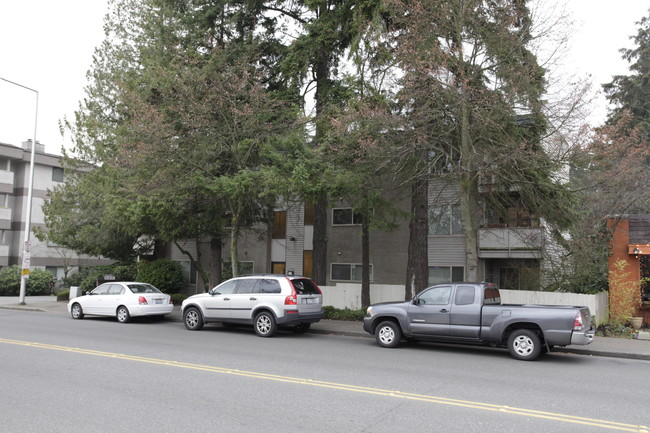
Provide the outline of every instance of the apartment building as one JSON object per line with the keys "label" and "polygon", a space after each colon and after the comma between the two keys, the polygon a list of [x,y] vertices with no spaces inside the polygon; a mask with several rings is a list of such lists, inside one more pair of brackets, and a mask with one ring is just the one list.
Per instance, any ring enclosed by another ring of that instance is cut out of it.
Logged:
{"label": "apartment building", "polygon": [[[22,254],[25,237],[27,205],[32,141],[28,140],[20,147],[0,142],[0,267],[22,264]],[[37,142],[35,150],[33,192],[31,227],[45,227],[42,206],[48,190],[63,182],[65,176],[60,156],[46,153],[43,145]],[[65,269],[73,269],[83,266],[111,263],[104,259],[80,255],[59,246],[41,242],[34,237],[32,232],[31,240],[30,267],[48,270],[59,280],[64,276]]]}
{"label": "apartment building", "polygon": [[[502,289],[538,290],[546,284],[546,275],[552,260],[554,245],[547,233],[543,219],[528,214],[519,203],[517,196],[513,193],[511,202],[505,203],[497,210],[484,207],[478,232],[479,252],[478,280],[496,282]],[[301,202],[294,202],[275,209],[272,227],[260,227],[242,232],[238,245],[240,273],[258,273],[269,272],[311,276],[313,251],[313,215],[311,207]],[[466,264],[465,240],[460,219],[459,185],[432,179],[429,186],[429,222],[428,245],[429,284],[464,280]],[[326,286],[334,286],[339,283],[360,283],[362,259],[361,226],[352,207],[342,199],[335,199],[328,212],[327,249],[328,272]],[[408,254],[409,219],[402,219],[395,230],[387,231],[370,231],[370,273],[371,285],[405,285]],[[185,266],[189,292],[203,290],[195,284],[199,280],[186,257],[178,248],[171,246],[168,255]],[[409,195],[407,190],[393,192],[391,201],[402,210],[409,210]],[[229,248],[226,240],[223,251],[224,260],[229,260]],[[184,250],[194,251],[197,245],[191,242],[183,246]],[[206,250],[202,257],[209,257]]]}

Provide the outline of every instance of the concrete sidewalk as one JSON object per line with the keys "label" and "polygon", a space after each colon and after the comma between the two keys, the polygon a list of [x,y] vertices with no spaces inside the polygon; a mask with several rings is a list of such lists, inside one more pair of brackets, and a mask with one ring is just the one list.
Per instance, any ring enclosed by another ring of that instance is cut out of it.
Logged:
{"label": "concrete sidewalk", "polygon": [[[612,338],[606,337],[596,337],[590,345],[584,346],[573,345],[565,347],[557,347],[553,351],[584,355],[614,357],[646,360],[650,360],[650,333],[646,330],[640,332],[639,339]],[[24,305],[19,305],[19,297],[0,297],[0,309],[9,309],[39,312],[56,312],[67,315],[67,302],[57,302],[55,296],[27,296]],[[373,338],[364,331],[361,322],[333,320],[323,320],[312,325],[310,332],[314,333],[339,335],[366,338]],[[176,306],[171,314],[167,316],[169,320],[181,322],[180,307]]]}

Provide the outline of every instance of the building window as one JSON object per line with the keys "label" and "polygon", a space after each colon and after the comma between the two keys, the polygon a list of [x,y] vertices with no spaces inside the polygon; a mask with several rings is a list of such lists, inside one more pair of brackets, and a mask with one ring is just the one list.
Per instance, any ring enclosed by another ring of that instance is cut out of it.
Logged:
{"label": "building window", "polygon": [[58,273],[58,267],[54,266],[46,266],[46,268],[45,270],[51,273],[53,277],[53,278],[57,279]]}
{"label": "building window", "polygon": [[304,225],[313,225],[314,223],[314,207],[313,203],[306,203],[304,207]]}
{"label": "building window", "polygon": [[352,208],[336,208],[331,211],[333,212],[332,223],[334,225],[358,225],[362,223],[363,219],[362,214],[358,212],[354,212]]}
{"label": "building window", "polygon": [[185,284],[196,284],[197,280],[197,274],[195,266],[189,261],[178,261],[182,268],[183,280]]}
{"label": "building window", "polygon": [[[363,266],[360,264],[337,264],[331,264],[331,280],[348,281],[362,281],[362,272]],[[370,281],[373,281],[373,267],[371,263],[370,268]]]}
{"label": "building window", "polygon": [[10,171],[11,168],[10,159],[5,157],[0,157],[0,170],[5,171]]}
{"label": "building window", "polygon": [[535,228],[539,227],[539,218],[527,211],[519,198],[515,196],[511,196],[507,202],[502,204],[502,206],[497,208],[492,206],[487,207],[486,212],[487,226],[492,228],[505,227],[531,227]]}
{"label": "building window", "polygon": [[460,205],[443,205],[441,206],[431,206],[429,209],[429,235],[436,235],[440,236],[449,235],[459,235],[463,233],[460,215]]}
{"label": "building window", "polygon": [[[253,273],[254,266],[254,262],[250,261],[238,261],[238,272],[239,276],[251,274]],[[223,263],[222,270],[222,279],[224,280],[232,278],[232,263],[229,261]]]}
{"label": "building window", "polygon": [[464,267],[446,266],[429,266],[429,273],[428,284],[431,285],[453,282],[460,282],[464,281]]}
{"label": "building window", "polygon": [[7,245],[9,244],[8,239],[9,235],[9,231],[0,229],[0,245]]}
{"label": "building window", "polygon": [[5,193],[0,193],[0,207],[8,208],[9,206],[9,194]]}
{"label": "building window", "polygon": [[63,168],[59,167],[52,167],[52,181],[57,182],[63,182],[64,180],[64,172]]}
{"label": "building window", "polygon": [[508,290],[530,290],[532,291],[539,290],[540,284],[540,268],[536,267],[511,267],[505,268],[499,268],[499,287]]}
{"label": "building window", "polygon": [[273,212],[273,239],[285,239],[287,236],[287,211],[277,211]]}
{"label": "building window", "polygon": [[286,274],[286,263],[284,262],[272,262],[271,267],[272,265],[272,273],[274,274],[278,274],[282,275]]}

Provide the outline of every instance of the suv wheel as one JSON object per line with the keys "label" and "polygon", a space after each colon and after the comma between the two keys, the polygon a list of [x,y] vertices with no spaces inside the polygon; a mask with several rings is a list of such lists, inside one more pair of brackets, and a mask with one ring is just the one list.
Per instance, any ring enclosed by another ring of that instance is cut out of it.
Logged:
{"label": "suv wheel", "polygon": [[272,313],[264,311],[256,315],[254,323],[254,329],[258,336],[265,337],[271,337],[275,334],[277,327],[275,319]]}
{"label": "suv wheel", "polygon": [[203,321],[200,310],[195,307],[191,307],[186,309],[183,315],[183,320],[185,327],[189,330],[200,330],[203,326]]}

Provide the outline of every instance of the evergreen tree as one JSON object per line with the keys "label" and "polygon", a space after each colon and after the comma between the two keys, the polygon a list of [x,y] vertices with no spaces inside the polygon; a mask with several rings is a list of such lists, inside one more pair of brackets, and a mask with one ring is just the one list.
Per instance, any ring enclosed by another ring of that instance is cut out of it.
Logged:
{"label": "evergreen tree", "polygon": [[630,126],[634,127],[639,126],[647,141],[650,142],[650,15],[643,18],[637,23],[639,27],[636,35],[632,39],[637,47],[630,49],[621,49],[623,59],[629,62],[630,75],[616,75],[611,82],[603,86],[607,97],[612,106],[608,116],[607,124],[616,124],[621,117],[625,115],[625,111],[629,110],[632,114]]}

